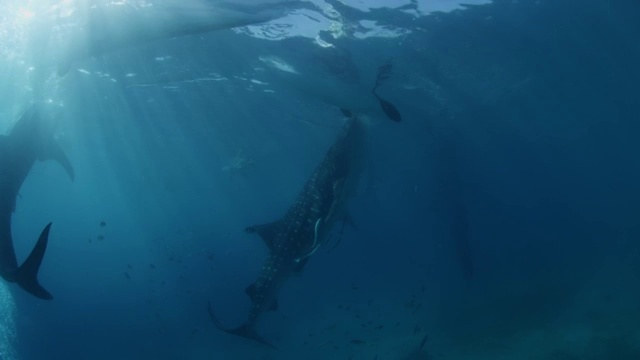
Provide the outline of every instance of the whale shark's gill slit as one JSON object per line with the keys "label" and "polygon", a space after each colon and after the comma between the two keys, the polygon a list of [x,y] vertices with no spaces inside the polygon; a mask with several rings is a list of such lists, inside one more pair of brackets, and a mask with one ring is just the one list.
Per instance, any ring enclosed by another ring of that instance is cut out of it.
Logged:
{"label": "whale shark's gill slit", "polygon": [[318,240],[319,238],[319,229],[322,218],[318,218],[318,219],[315,224],[314,229],[314,241],[310,252],[303,256],[295,259],[295,262],[298,263],[304,259],[309,257],[313,255],[321,245]]}

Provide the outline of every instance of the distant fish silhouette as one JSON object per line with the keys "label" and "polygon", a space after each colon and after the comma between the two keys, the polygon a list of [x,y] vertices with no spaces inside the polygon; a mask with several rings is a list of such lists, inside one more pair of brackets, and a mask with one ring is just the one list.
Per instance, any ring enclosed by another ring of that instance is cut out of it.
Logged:
{"label": "distant fish silhouette", "polygon": [[379,67],[374,87],[372,89],[372,93],[376,98],[378,100],[383,111],[388,118],[395,122],[402,122],[402,117],[396,106],[387,100],[382,98],[377,94],[377,90],[380,85],[391,76],[392,66],[390,62]]}
{"label": "distant fish silhouette", "polygon": [[390,102],[378,96],[376,92],[374,90],[373,94],[378,100],[384,113],[386,114],[388,118],[395,122],[400,122],[402,121],[402,117],[401,115],[395,106]]}
{"label": "distant fish silhouette", "polygon": [[428,335],[425,335],[420,343],[419,349],[423,349],[428,339]]}

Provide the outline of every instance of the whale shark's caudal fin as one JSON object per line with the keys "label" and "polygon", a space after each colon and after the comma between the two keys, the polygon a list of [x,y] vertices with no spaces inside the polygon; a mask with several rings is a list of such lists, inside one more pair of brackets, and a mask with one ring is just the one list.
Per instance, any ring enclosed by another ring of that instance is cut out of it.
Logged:
{"label": "whale shark's caudal fin", "polygon": [[40,285],[37,278],[39,269],[46,250],[51,223],[49,223],[43,230],[36,244],[28,257],[21,266],[17,269],[16,280],[17,284],[25,290],[40,299],[49,300],[53,299],[53,296],[45,289]]}
{"label": "whale shark's caudal fin", "polygon": [[275,346],[268,342],[261,336],[257,333],[254,327],[250,324],[246,323],[235,329],[230,329],[224,328],[213,311],[211,304],[208,301],[208,310],[210,318],[216,328],[223,331],[234,335],[239,336],[258,342],[271,348],[278,350]]}

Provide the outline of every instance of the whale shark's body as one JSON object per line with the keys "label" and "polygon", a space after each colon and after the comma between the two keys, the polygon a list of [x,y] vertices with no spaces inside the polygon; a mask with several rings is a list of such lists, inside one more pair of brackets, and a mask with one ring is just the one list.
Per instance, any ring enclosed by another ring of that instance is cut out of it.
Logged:
{"label": "whale shark's body", "polygon": [[212,321],[221,330],[272,346],[256,332],[255,327],[260,315],[266,311],[277,309],[277,296],[282,286],[290,276],[301,271],[310,257],[327,239],[330,231],[339,220],[344,220],[346,215],[346,202],[354,192],[359,180],[365,140],[364,125],[358,118],[349,117],[338,138],[328,151],[325,157],[308,180],[295,202],[281,219],[271,223],[249,227],[246,231],[258,233],[269,247],[269,253],[258,279],[245,290],[251,300],[252,306],[247,322],[235,329],[224,329],[209,304],[209,311]]}
{"label": "whale shark's body", "polygon": [[[92,2],[66,10],[56,9],[55,14],[60,41],[58,48],[58,75],[66,74],[73,62],[84,58],[98,56],[124,48],[137,46],[153,41],[200,34],[213,31],[228,29],[266,22],[284,15],[287,8],[293,4],[299,4],[301,1],[285,0],[256,1],[245,5],[224,1],[174,0],[146,6],[134,6],[126,2],[111,2],[104,4]],[[53,27],[54,22],[47,25]],[[61,18],[60,13],[66,14]]]}
{"label": "whale shark's body", "polygon": [[38,108],[34,105],[27,110],[15,125],[8,135],[0,135],[0,276],[10,282],[15,282],[24,289],[35,296],[44,299],[52,299],[51,294],[38,283],[37,274],[47,246],[50,223],[45,227],[31,253],[20,267],[18,265],[14,248],[11,229],[11,218],[16,204],[16,200],[22,185],[36,160],[46,160],[51,159],[60,163],[73,180],[74,173],[71,163],[46,128],[42,124]]}

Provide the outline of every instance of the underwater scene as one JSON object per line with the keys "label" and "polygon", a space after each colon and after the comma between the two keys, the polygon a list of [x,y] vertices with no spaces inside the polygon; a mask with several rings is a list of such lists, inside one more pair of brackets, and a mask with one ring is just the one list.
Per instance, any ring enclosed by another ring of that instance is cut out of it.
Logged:
{"label": "underwater scene", "polygon": [[640,51],[640,1],[631,0],[1,0],[0,13],[0,360],[59,359],[451,360],[640,360]]}

